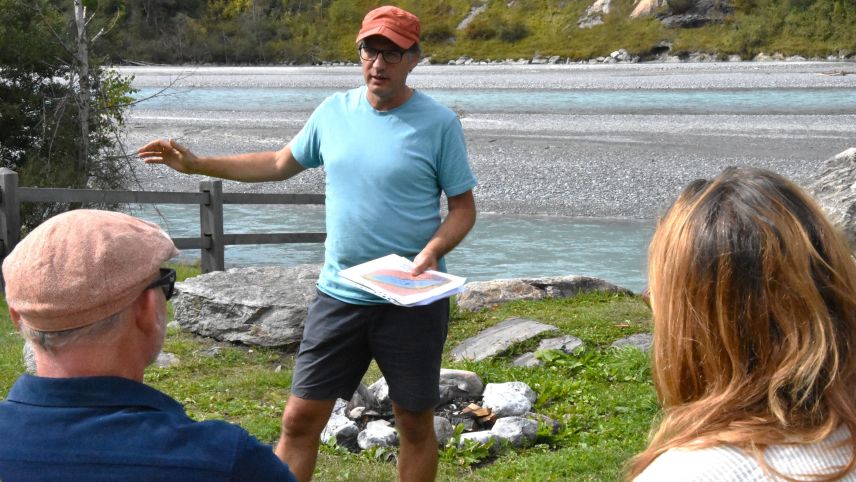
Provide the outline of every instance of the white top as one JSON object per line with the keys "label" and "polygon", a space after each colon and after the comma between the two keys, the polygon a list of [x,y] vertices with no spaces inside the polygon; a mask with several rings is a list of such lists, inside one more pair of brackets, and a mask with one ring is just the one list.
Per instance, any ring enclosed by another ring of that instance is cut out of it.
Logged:
{"label": "white top", "polygon": [[[724,445],[694,450],[681,448],[668,450],[652,462],[640,475],[635,478],[633,482],[766,482],[783,480],[771,476],[764,472],[753,456],[734,446]],[[815,444],[781,445],[770,446],[765,452],[765,457],[769,465],[783,474],[798,478],[802,475],[824,473],[847,464],[851,453],[849,445],[835,446],[837,442],[846,441],[850,432],[842,426],[824,440]],[[856,482],[856,471],[839,480]]]}

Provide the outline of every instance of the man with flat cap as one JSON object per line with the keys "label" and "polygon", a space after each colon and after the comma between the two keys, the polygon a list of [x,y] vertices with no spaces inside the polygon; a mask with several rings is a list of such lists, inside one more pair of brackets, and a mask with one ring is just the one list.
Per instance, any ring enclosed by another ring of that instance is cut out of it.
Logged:
{"label": "man with flat cap", "polygon": [[91,210],[74,210],[49,219],[24,238],[2,264],[7,299],[12,321],[34,348],[36,375],[23,374],[15,383],[0,408],[0,481],[87,481],[295,481],[294,476],[273,451],[237,426],[219,421],[194,422],[177,401],[143,383],[144,369],[155,360],[162,347],[166,328],[166,302],[173,294],[175,271],[160,266],[178,253],[169,237],[157,226],[121,213]]}
{"label": "man with flat cap", "polygon": [[[337,398],[350,399],[373,358],[388,382],[400,443],[398,466],[400,480],[434,480],[437,462],[437,443],[433,429],[433,409],[438,401],[439,370],[449,315],[448,299],[423,307],[403,308],[353,287],[338,276],[340,270],[392,253],[414,260],[414,276],[428,269],[446,269],[442,257],[454,248],[474,225],[476,213],[472,190],[477,183],[470,168],[460,121],[452,111],[406,85],[407,77],[419,60],[420,21],[414,14],[388,5],[368,12],[356,39],[365,86],[326,98],[292,141],[277,152],[261,152],[230,156],[199,157],[172,140],[155,140],[138,151],[144,162],[164,164],[178,171],[249,182],[285,180],[308,168],[324,166],[326,178],[326,225],[325,262],[317,285],[319,294],[311,304],[295,366],[291,393],[283,418],[283,436],[276,449],[302,482],[310,479],[315,466],[320,436]],[[440,205],[441,193],[447,197],[448,215],[441,221]]]}

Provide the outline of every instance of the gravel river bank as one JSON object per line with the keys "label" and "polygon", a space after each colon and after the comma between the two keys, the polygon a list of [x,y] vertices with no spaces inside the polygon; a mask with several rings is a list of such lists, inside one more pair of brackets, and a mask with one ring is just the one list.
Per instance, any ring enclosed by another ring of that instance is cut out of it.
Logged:
{"label": "gravel river bank", "polygon": [[[639,90],[670,91],[810,89],[848,96],[856,86],[856,64],[828,62],[772,63],[745,63],[517,66],[418,66],[409,82],[418,89],[511,90],[523,97],[546,92],[568,90],[610,90],[618,107],[606,112],[568,110],[548,113],[523,110],[482,112],[478,109],[458,110],[467,138],[472,164],[480,183],[475,194],[481,212],[608,218],[653,218],[666,207],[683,185],[694,178],[712,176],[729,165],[747,165],[771,169],[804,184],[824,160],[856,144],[856,110],[804,110],[790,113],[787,104],[771,112],[707,113],[704,105],[694,105],[688,112],[625,113],[620,107],[622,97]],[[310,110],[276,110],[246,111],[238,105],[215,109],[201,109],[166,99],[158,108],[148,108],[144,101],[131,111],[125,142],[133,150],[155,137],[174,137],[201,155],[279,149],[300,129]],[[169,92],[191,88],[348,89],[362,84],[358,67],[136,67],[119,69],[135,76],[134,86],[141,88],[173,86]],[[141,187],[148,190],[196,190],[200,178],[177,174],[163,167],[138,164],[136,168]],[[287,182],[250,185],[226,182],[226,190],[253,192],[323,192],[323,172],[308,171]]]}

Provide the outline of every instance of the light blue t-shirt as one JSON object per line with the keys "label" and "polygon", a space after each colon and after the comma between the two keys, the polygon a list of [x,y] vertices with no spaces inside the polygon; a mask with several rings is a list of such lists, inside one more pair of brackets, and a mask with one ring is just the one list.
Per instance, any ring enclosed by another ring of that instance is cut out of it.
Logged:
{"label": "light blue t-shirt", "polygon": [[[412,259],[422,250],[440,225],[440,195],[442,191],[449,197],[465,193],[477,184],[469,164],[461,124],[454,112],[417,90],[403,105],[389,111],[376,111],[367,101],[365,87],[331,95],[314,112],[303,128],[290,143],[293,155],[300,164],[308,168],[323,166],[326,174],[326,223],[325,262],[318,283],[320,291],[342,301],[357,304],[381,304],[387,301],[349,285],[338,277],[339,271],[363,262],[393,253]],[[446,269],[441,259],[439,269]]]}

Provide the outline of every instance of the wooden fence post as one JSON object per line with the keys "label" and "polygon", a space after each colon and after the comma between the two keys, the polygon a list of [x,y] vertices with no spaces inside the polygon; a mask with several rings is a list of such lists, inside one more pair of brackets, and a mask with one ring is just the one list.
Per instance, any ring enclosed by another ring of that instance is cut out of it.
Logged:
{"label": "wooden fence post", "polygon": [[204,246],[201,252],[201,268],[203,273],[214,271],[225,271],[223,212],[222,181],[200,181],[200,192],[208,193],[208,204],[200,204],[200,228]]}
{"label": "wooden fence post", "polygon": [[2,245],[0,253],[0,257],[4,258],[12,251],[19,240],[20,236],[20,205],[17,197],[18,177],[17,173],[4,167],[0,169],[0,241],[2,241]]}

